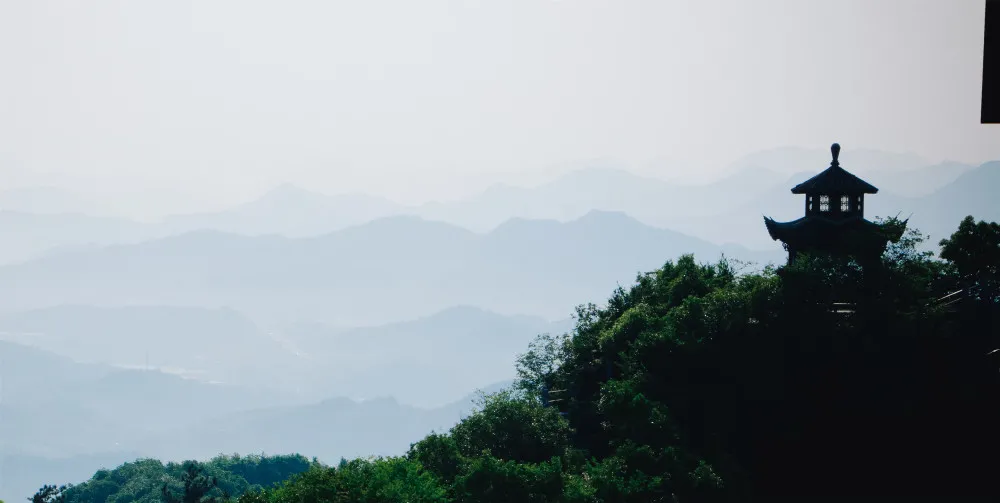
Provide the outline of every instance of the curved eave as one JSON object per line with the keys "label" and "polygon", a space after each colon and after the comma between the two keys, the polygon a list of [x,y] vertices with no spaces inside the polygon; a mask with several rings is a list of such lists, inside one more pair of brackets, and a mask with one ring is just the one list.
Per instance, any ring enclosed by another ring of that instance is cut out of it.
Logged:
{"label": "curved eave", "polygon": [[[802,233],[811,234],[827,232],[839,228],[847,228],[862,229],[884,233],[886,229],[885,226],[867,220],[863,218],[852,218],[844,220],[835,220],[814,215],[810,215],[788,222],[779,222],[769,217],[764,216],[764,224],[771,239],[785,241],[796,238],[796,236],[802,237]],[[905,221],[902,229],[896,230],[891,235],[883,234],[890,240],[897,240],[905,229]]]}
{"label": "curved eave", "polygon": [[774,240],[780,240],[784,241],[787,236],[787,232],[804,219],[800,219],[789,222],[778,222],[771,218],[766,216],[764,216],[765,225],[769,233],[770,237]]}

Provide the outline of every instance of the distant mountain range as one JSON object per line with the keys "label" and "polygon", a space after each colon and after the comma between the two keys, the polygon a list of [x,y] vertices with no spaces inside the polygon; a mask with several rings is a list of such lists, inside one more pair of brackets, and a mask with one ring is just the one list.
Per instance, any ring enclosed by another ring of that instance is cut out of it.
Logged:
{"label": "distant mountain range", "polygon": [[253,362],[268,358],[272,363],[280,364],[281,349],[279,344],[258,330],[256,325],[239,313],[226,309],[181,308],[136,306],[132,307],[97,308],[81,305],[73,306],[64,305],[16,313],[0,317],[0,339],[28,344],[80,361],[136,368],[150,365],[177,373],[209,380],[229,381],[242,370],[239,362],[248,369],[254,366]]}
{"label": "distant mountain range", "polygon": [[[286,184],[272,190],[255,200],[223,211],[170,216],[157,223],[141,223],[119,218],[101,217],[110,211],[56,188],[20,189],[0,193],[0,229],[9,244],[0,253],[0,263],[11,263],[54,253],[97,246],[134,243],[201,230],[210,230],[253,236],[313,237],[393,216],[415,216],[427,220],[444,222],[478,232],[487,232],[513,218],[567,221],[576,219],[593,210],[623,212],[648,225],[676,230],[717,243],[737,243],[751,248],[763,246],[759,234],[747,240],[745,232],[728,235],[727,217],[734,214],[761,213],[786,202],[792,177],[805,179],[827,167],[830,154],[822,149],[785,148],[756,153],[734,163],[730,173],[711,183],[696,185],[664,181],[609,167],[577,169],[533,188],[496,185],[471,198],[448,202],[432,202],[417,206],[400,205],[383,198],[358,194],[327,195]],[[868,150],[846,150],[841,158],[846,168],[881,188],[882,194],[912,199],[930,196],[978,168],[953,161],[931,165],[917,156]]]}
{"label": "distant mountain range", "polygon": [[340,394],[356,398],[392,396],[405,403],[425,407],[437,407],[468,391],[470,385],[478,386],[513,378],[516,356],[527,350],[529,344],[537,335],[545,333],[558,334],[569,332],[573,327],[571,318],[552,323],[536,317],[522,316],[504,316],[477,308],[464,306],[449,309],[420,319],[381,326],[350,329],[338,329],[318,324],[295,323],[281,330],[281,338],[292,343],[303,357],[300,367],[308,369],[315,380],[325,383]]}
{"label": "distant mountain range", "polygon": [[550,319],[564,319],[576,304],[601,299],[618,284],[629,284],[638,273],[651,270],[685,253],[693,253],[702,261],[715,261],[724,253],[739,258],[764,262],[781,260],[780,247],[771,252],[753,252],[737,246],[722,247],[683,234],[647,226],[624,214],[594,211],[572,222],[515,219],[486,234],[477,234],[452,225],[409,217],[386,218],[315,238],[253,237],[209,231],[195,232],[159,240],[58,254],[15,265],[0,267],[0,305],[8,312],[70,304],[102,306],[157,305],[221,308],[231,307],[267,324],[276,320],[321,321],[338,325],[367,325],[410,319],[458,305],[474,305],[500,313],[537,315]]}
{"label": "distant mountain range", "polygon": [[0,431],[3,452],[40,456],[69,456],[114,450],[163,427],[190,424],[215,416],[258,407],[281,405],[291,403],[280,394],[231,386],[210,384],[152,371],[123,370],[104,365],[81,364],[39,349],[0,341],[4,395],[0,408]]}
{"label": "distant mountain range", "polygon": [[[339,398],[296,404],[276,396],[238,387],[208,384],[154,371],[124,371],[101,365],[80,364],[41,350],[0,341],[4,399],[0,406],[0,496],[13,502],[56,478],[60,480],[83,480],[99,469],[142,457],[154,457],[166,460],[204,459],[220,453],[307,452],[333,464],[340,457],[400,453],[432,430],[444,431],[473,409],[473,394],[435,409],[420,409],[386,398],[360,402]],[[494,391],[510,381],[482,386],[483,391]]]}
{"label": "distant mountain range", "polygon": [[[805,171],[754,193],[749,201],[726,200],[707,189],[693,199],[720,202],[718,212],[699,215],[664,210],[642,222],[640,217],[619,211],[590,211],[570,221],[513,218],[483,234],[456,225],[409,216],[386,217],[315,237],[289,238],[277,235],[250,236],[206,230],[116,245],[66,249],[20,264],[0,267],[0,299],[5,310],[25,310],[66,304],[230,307],[253,315],[255,320],[321,321],[338,325],[376,324],[410,319],[458,305],[475,305],[500,313],[537,315],[551,319],[563,318],[574,304],[602,298],[615,284],[631,282],[638,271],[650,270],[683,253],[694,253],[700,260],[715,260],[722,254],[762,262],[784,260],[779,244],[771,241],[763,227],[762,216],[791,220],[803,215],[802,196],[791,195],[790,187],[814,174]],[[973,169],[950,168],[957,178],[929,194],[916,197],[899,196],[877,179],[881,192],[866,198],[866,217],[899,215],[932,237],[930,245],[953,232],[964,215],[1000,221],[1000,207],[991,191],[1000,183],[1000,162],[991,162]],[[585,194],[584,184],[622,185],[632,178],[623,172],[581,174],[571,193]],[[635,177],[636,199],[654,200],[659,188],[642,195],[640,187],[658,187]],[[67,227],[84,235],[85,222]],[[472,208],[454,214],[476,214]],[[577,211],[566,205],[565,216]]]}
{"label": "distant mountain range", "polygon": [[[513,378],[515,359],[539,333],[565,333],[573,327],[570,319],[555,323],[529,316],[504,316],[473,307],[457,307],[411,321],[363,328],[339,329],[322,324],[299,322],[261,328],[242,315],[227,309],[160,307],[117,307],[60,306],[0,316],[0,341],[14,342],[49,352],[21,355],[27,348],[6,346],[11,354],[2,356],[27,361],[47,358],[38,365],[54,368],[53,376],[87,373],[87,389],[80,393],[100,404],[104,395],[94,395],[102,389],[124,395],[134,390],[126,379],[145,379],[165,372],[203,382],[219,382],[256,391],[268,396],[282,396],[293,401],[313,401],[337,395],[357,399],[391,396],[409,405],[436,407],[452,401],[475,387]],[[37,382],[10,381],[20,375],[16,371],[8,377],[7,398],[20,400],[74,389],[79,383],[46,377]],[[138,372],[148,361],[153,372]],[[55,357],[90,362],[82,365]],[[165,414],[152,417],[155,421],[173,416]],[[32,390],[28,396],[16,395],[23,390]]]}
{"label": "distant mountain range", "polygon": [[274,189],[253,201],[222,212],[169,216],[161,223],[161,234],[176,234],[197,230],[208,229],[247,235],[259,235],[276,234],[291,237],[315,236],[378,219],[406,213],[405,207],[383,198],[358,194],[326,195],[285,184]]}
{"label": "distant mountain range", "polygon": [[756,194],[780,181],[780,176],[765,169],[754,168],[743,171],[714,183],[705,185],[682,185],[636,175],[617,169],[586,169],[574,171],[551,182],[532,188],[496,186],[471,199],[448,203],[429,203],[410,211],[426,219],[444,221],[478,231],[490,230],[511,218],[573,220],[593,210],[623,212],[642,221],[665,214],[703,215],[717,212],[721,208],[729,208],[751,200]]}
{"label": "distant mountain range", "polygon": [[[391,398],[382,398],[360,401],[338,398],[302,405],[261,409],[241,412],[203,422],[197,425],[167,431],[143,440],[141,450],[163,459],[207,458],[222,453],[309,453],[328,463],[336,463],[339,458],[402,454],[410,445],[433,431],[444,432],[474,410],[478,392],[443,406],[427,409],[404,405]],[[511,381],[504,381],[479,388],[482,393],[494,392],[510,385]]]}

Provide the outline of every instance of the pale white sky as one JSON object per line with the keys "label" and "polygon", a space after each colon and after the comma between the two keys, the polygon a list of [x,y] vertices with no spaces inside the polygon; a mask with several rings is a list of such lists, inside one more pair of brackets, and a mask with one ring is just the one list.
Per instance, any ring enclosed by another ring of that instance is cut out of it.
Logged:
{"label": "pale white sky", "polygon": [[824,148],[831,142],[975,163],[1000,158],[1000,127],[979,125],[984,0],[604,0],[497,0],[473,2],[438,0],[161,0],[0,0],[0,187],[46,183],[92,192],[153,186],[226,201],[239,200],[286,181],[329,192],[364,191],[410,201],[458,194],[475,178],[518,180],[552,167],[602,157],[634,167],[654,161],[666,178],[683,170],[711,169],[751,152],[786,145]]}

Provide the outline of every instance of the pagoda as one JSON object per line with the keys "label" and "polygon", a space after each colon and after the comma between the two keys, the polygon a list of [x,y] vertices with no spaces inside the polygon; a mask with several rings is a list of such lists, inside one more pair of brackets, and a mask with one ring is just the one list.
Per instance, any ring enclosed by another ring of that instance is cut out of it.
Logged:
{"label": "pagoda", "polygon": [[791,189],[792,194],[805,194],[805,216],[789,222],[778,222],[765,216],[765,224],[772,239],[781,241],[788,254],[788,263],[794,261],[799,252],[822,253],[853,257],[863,262],[877,260],[885,250],[889,242],[897,240],[896,232],[889,232],[881,225],[864,219],[864,194],[876,194],[878,189],[842,168],[838,161],[840,146],[836,143],[831,146],[832,162],[828,168]]}

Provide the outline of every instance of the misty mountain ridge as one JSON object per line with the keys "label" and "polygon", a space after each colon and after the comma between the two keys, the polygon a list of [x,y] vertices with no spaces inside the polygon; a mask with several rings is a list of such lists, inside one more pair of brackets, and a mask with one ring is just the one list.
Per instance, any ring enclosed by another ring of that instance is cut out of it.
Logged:
{"label": "misty mountain ridge", "polygon": [[83,305],[62,305],[0,316],[0,339],[27,344],[69,357],[77,361],[119,366],[123,368],[143,368],[147,366],[182,375],[197,375],[204,379],[226,382],[240,381],[242,375],[252,372],[256,362],[267,360],[278,366],[293,365],[291,356],[283,359],[279,344],[261,332],[249,319],[230,309],[211,309],[158,306],[131,306],[100,308]]}
{"label": "misty mountain ridge", "polygon": [[145,224],[120,218],[87,215],[79,213],[32,213],[20,211],[0,210],[0,230],[5,238],[5,245],[0,252],[0,263],[14,263],[30,260],[59,249],[68,250],[84,249],[89,247],[123,243],[135,243],[166,235],[155,227]]}
{"label": "misty mountain ridge", "polygon": [[[308,401],[293,401],[276,394],[244,387],[206,383],[153,371],[124,371],[105,366],[83,365],[38,349],[0,341],[0,355],[25,357],[22,365],[9,365],[4,368],[5,399],[1,406],[4,419],[0,426],[5,441],[0,448],[0,454],[11,453],[48,457],[74,456],[89,453],[138,448],[150,435],[217,422],[220,418],[242,417],[247,418],[275,416],[298,410],[314,410],[326,414],[361,406],[376,416],[378,411],[447,411],[444,416],[449,420],[469,411],[470,392],[478,387],[469,385],[463,392],[443,405],[427,408],[404,405],[395,398],[383,395],[364,400],[350,399],[331,394],[325,398]],[[61,384],[59,389],[49,388],[53,395],[28,397],[40,391],[34,382],[57,379]],[[491,389],[508,380],[486,382],[478,389]],[[56,403],[61,414],[35,414],[47,408],[51,410]],[[212,450],[209,455],[223,452],[209,442],[204,446]],[[443,425],[434,424],[418,435]],[[256,449],[243,447],[240,452],[250,452]],[[349,427],[344,433],[350,435]]]}
{"label": "misty mountain ridge", "polygon": [[[143,440],[140,451],[152,453],[159,459],[176,459],[207,458],[225,452],[309,452],[327,463],[334,463],[341,457],[350,458],[374,455],[401,455],[413,441],[433,431],[446,431],[474,410],[477,393],[471,393],[460,399],[436,408],[422,408],[405,405],[388,396],[362,400],[334,398],[303,405],[267,408],[234,413],[218,420],[209,420],[193,426],[166,431]],[[508,387],[511,381],[503,381],[479,388],[485,394]]]}
{"label": "misty mountain ridge", "polygon": [[228,307],[254,315],[255,320],[292,319],[312,320],[341,325],[359,325],[410,319],[457,305],[472,304],[504,314],[526,314],[561,320],[581,298],[597,298],[618,283],[631,281],[637,273],[659,267],[665,259],[692,252],[701,260],[716,260],[722,254],[763,263],[782,260],[780,252],[753,252],[741,247],[723,247],[680,233],[646,226],[621,213],[593,211],[572,222],[516,220],[492,233],[478,234],[447,224],[408,217],[393,217],[313,238],[255,237],[204,231],[130,245],[117,245],[95,250],[52,256],[0,269],[0,296],[8,312],[71,304],[103,306],[136,305],[165,305],[218,308]]}
{"label": "misty mountain ridge", "polygon": [[301,237],[321,234],[342,228],[401,213],[403,207],[385,198],[356,193],[333,195],[323,194],[286,183],[271,190],[256,199],[223,212],[168,216],[160,224],[170,232],[175,233],[203,229],[211,229],[250,235],[280,234],[292,237]]}
{"label": "misty mountain ridge", "polygon": [[[101,467],[110,468],[144,456],[172,460],[207,458],[225,452],[311,452],[327,463],[335,463],[340,456],[350,457],[372,453],[398,454],[406,450],[410,442],[434,430],[443,431],[473,410],[471,386],[456,400],[435,408],[412,407],[387,396],[364,400],[329,397],[300,403],[249,388],[210,384],[153,371],[123,371],[106,366],[78,363],[42,350],[0,341],[5,397],[0,406],[0,439],[0,465],[3,469],[2,496],[15,495],[35,490],[61,472],[72,479],[85,478]],[[509,384],[509,380],[483,385],[483,391],[494,391]]]}
{"label": "misty mountain ridge", "polygon": [[[720,217],[752,208],[757,214],[768,209],[754,204],[768,204],[788,185],[791,174],[802,173],[802,181],[827,167],[830,153],[820,149],[790,149],[757,152],[734,164],[729,173],[709,183],[697,184],[669,182],[659,178],[634,174],[616,164],[584,164],[546,182],[531,186],[495,185],[472,197],[448,202],[431,202],[415,206],[401,205],[380,197],[357,194],[328,195],[289,184],[281,185],[251,201],[223,211],[169,216],[158,222],[141,223],[120,218],[90,216],[85,214],[0,212],[0,232],[7,234],[9,244],[0,254],[0,263],[11,263],[103,245],[136,243],[201,230],[213,230],[254,236],[277,235],[292,237],[319,236],[392,216],[412,216],[444,222],[481,233],[490,231],[512,218],[572,221],[592,210],[621,211],[648,225],[673,229],[717,243],[737,243],[750,248],[772,248],[758,239],[744,240],[741,235],[721,236],[712,226],[727,227]],[[952,182],[974,167],[952,161],[931,165],[916,156],[875,151],[853,150],[844,152],[843,166],[881,188],[881,195],[894,194],[904,197],[924,197]],[[697,225],[683,225],[685,218],[702,222]],[[42,201],[31,207],[45,206]]]}
{"label": "misty mountain ridge", "polygon": [[4,402],[0,404],[4,420],[0,424],[4,440],[2,451],[41,456],[68,456],[113,450],[160,427],[183,424],[241,410],[289,403],[282,395],[230,386],[210,384],[153,371],[125,371],[104,365],[82,364],[40,349],[0,341],[0,354],[3,358]]}
{"label": "misty mountain ridge", "polygon": [[[0,341],[8,341],[3,357],[66,371],[68,365],[76,375],[90,368],[89,393],[107,386],[123,386],[121,379],[145,379],[160,375],[172,375],[198,381],[258,390],[266,394],[280,394],[294,400],[313,400],[333,395],[359,399],[390,395],[410,405],[434,407],[455,399],[472,387],[512,378],[512,362],[538,333],[565,333],[573,326],[569,319],[554,323],[532,316],[505,316],[472,306],[458,306],[405,322],[354,328],[333,327],[320,323],[302,321],[261,328],[233,310],[152,306],[102,308],[86,306],[60,306],[0,316]],[[34,387],[53,391],[78,385],[73,382],[47,380]],[[39,355],[60,356],[56,361],[35,362]],[[459,382],[452,375],[466,376]]]}
{"label": "misty mountain ridge", "polygon": [[755,168],[709,184],[677,184],[655,178],[637,175],[623,169],[590,168],[573,171],[554,180],[534,187],[494,187],[472,198],[448,203],[429,203],[412,210],[425,218],[444,221],[482,232],[493,228],[512,218],[568,220],[576,219],[593,210],[626,213],[642,221],[648,221],[663,213],[680,213],[690,215],[713,213],[718,208],[740,203],[759,191],[780,181],[780,176],[766,169]]}
{"label": "misty mountain ridge", "polygon": [[[570,318],[555,322],[532,316],[505,316],[472,306],[459,306],[407,322],[349,329],[339,329],[317,324],[292,323],[280,330],[283,337],[309,357],[301,365],[310,370],[314,379],[324,382],[341,395],[357,399],[381,396],[393,396],[408,404],[424,407],[438,407],[466,391],[470,385],[478,386],[513,378],[513,363],[535,337],[541,333],[560,334],[569,332],[574,325]],[[457,375],[464,376],[460,381],[453,378]]]}

